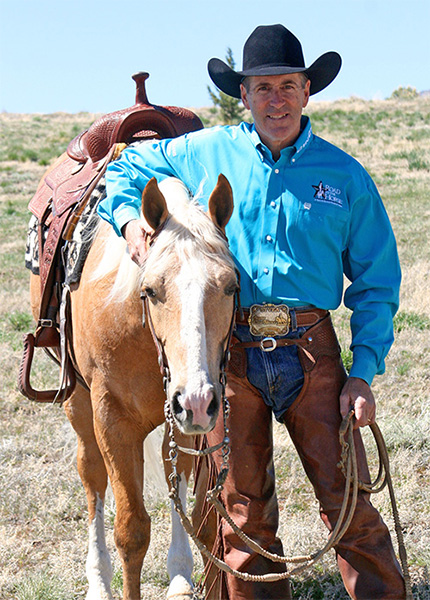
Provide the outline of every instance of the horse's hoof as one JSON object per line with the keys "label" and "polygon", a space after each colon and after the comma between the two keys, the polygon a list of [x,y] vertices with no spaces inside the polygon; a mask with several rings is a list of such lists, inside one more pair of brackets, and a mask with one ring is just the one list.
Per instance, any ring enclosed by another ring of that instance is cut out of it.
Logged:
{"label": "horse's hoof", "polygon": [[176,575],[171,582],[167,593],[166,600],[193,600],[193,587],[191,583],[181,575]]}
{"label": "horse's hoof", "polygon": [[92,589],[89,589],[87,594],[85,600],[113,600],[113,596],[112,595],[109,591],[91,588]]}

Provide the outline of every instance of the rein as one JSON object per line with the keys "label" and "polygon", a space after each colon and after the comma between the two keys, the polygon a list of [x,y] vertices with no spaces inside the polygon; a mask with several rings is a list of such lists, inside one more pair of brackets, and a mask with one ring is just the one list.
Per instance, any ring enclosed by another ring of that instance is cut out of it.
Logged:
{"label": "rein", "polygon": [[[222,388],[223,422],[224,428],[223,440],[215,446],[199,450],[182,447],[176,443],[174,435],[174,421],[168,397],[168,388],[170,381],[170,372],[163,346],[156,334],[149,310],[147,294],[142,291],[143,312],[142,323],[145,327],[146,314],[150,329],[157,351],[159,364],[166,396],[165,407],[165,416],[169,429],[169,459],[172,465],[172,472],[169,478],[171,489],[169,494],[186,532],[192,539],[202,554],[220,570],[246,581],[257,582],[272,582],[290,578],[301,573],[315,564],[330,550],[337,545],[349,527],[354,515],[359,489],[370,494],[379,493],[388,485],[401,563],[405,582],[406,600],[413,600],[411,584],[404,541],[390,471],[388,454],[382,434],[376,423],[369,425],[376,443],[379,459],[379,470],[375,481],[367,484],[359,480],[353,429],[354,410],[351,410],[341,423],[339,430],[339,440],[341,447],[341,459],[337,466],[341,469],[345,477],[345,487],[344,496],[338,520],[325,545],[321,548],[308,555],[286,557],[267,551],[243,532],[228,514],[219,497],[223,489],[229,470],[230,441],[228,425],[229,405],[225,392],[227,381],[225,370],[229,359],[229,348],[235,325],[236,310],[241,311],[238,289],[232,315],[229,331],[226,337],[223,357],[220,366],[220,381]],[[233,530],[245,544],[255,552],[275,562],[286,564],[289,563],[297,566],[282,573],[277,572],[258,575],[237,571],[213,554],[200,540],[183,507],[179,492],[180,476],[177,471],[178,451],[195,456],[206,456],[222,449],[222,463],[214,487],[206,493],[206,499],[229,524]],[[160,228],[147,235],[149,248],[166,223],[165,221]]]}
{"label": "rein", "polygon": [[[226,421],[228,417],[229,409],[228,402],[225,396],[226,380],[226,376],[225,372],[230,356],[229,350],[235,326],[236,318],[236,311],[242,312],[240,302],[240,272],[236,269],[238,287],[235,293],[235,297],[229,329],[223,344],[224,350],[220,365],[220,372],[221,394],[223,404],[224,420],[224,437],[223,441],[214,446],[198,450],[186,447],[178,446],[174,440],[174,421],[171,412],[168,397],[168,387],[171,380],[170,371],[166,354],[162,343],[156,334],[149,308],[149,302],[147,292],[141,291],[140,296],[142,303],[142,326],[145,327],[148,320],[149,327],[158,355],[158,362],[163,380],[164,391],[166,395],[165,408],[164,410],[166,421],[169,425],[170,449],[170,453],[169,460],[176,465],[177,453],[178,451],[198,457],[206,456],[222,448],[226,463],[230,452],[229,446],[228,429],[226,425]],[[158,228],[151,233],[146,232],[145,236],[147,243],[148,249],[152,246],[158,236],[164,228],[170,217],[168,217]],[[228,245],[228,241],[222,229],[217,229]],[[228,467],[225,476],[226,478],[228,471]]]}
{"label": "rein", "polygon": [[184,510],[179,495],[179,486],[180,476],[176,473],[177,447],[173,439],[173,428],[170,422],[171,449],[172,473],[170,477],[172,486],[169,496],[172,500],[185,530],[203,555],[220,570],[246,581],[257,582],[272,582],[290,578],[299,574],[316,563],[331,549],[337,545],[347,530],[354,515],[359,489],[371,494],[380,492],[388,485],[400,558],[405,582],[406,600],[413,600],[411,584],[404,541],[390,471],[388,454],[382,434],[376,423],[369,425],[377,446],[380,464],[377,477],[374,482],[367,484],[359,480],[358,475],[357,460],[353,432],[353,410],[343,419],[339,431],[339,440],[342,448],[340,461],[337,465],[345,475],[345,489],[343,501],[338,520],[325,545],[320,549],[308,555],[288,557],[268,552],[244,533],[227,513],[219,497],[228,473],[228,458],[229,454],[226,418],[228,414],[228,402],[225,397],[224,423],[223,462],[215,486],[207,492],[207,500],[229,524],[242,541],[254,551],[275,562],[297,564],[298,566],[282,573],[268,573],[261,576],[235,570],[213,554],[199,539],[194,528]]}
{"label": "rein", "polygon": [[[171,413],[168,395],[168,388],[171,378],[167,359],[163,345],[157,336],[152,321],[148,304],[148,297],[146,293],[142,291],[140,295],[143,303],[143,314],[142,323],[144,328],[147,320],[158,355],[158,361],[161,373],[163,377],[163,385],[166,396],[165,409],[164,409],[166,421],[169,425],[170,449],[170,459],[173,463],[176,459],[178,451],[195,456],[205,456],[223,448],[223,454],[229,455],[229,449],[227,450],[229,444],[228,431],[226,424],[226,420],[228,416],[229,410],[228,402],[225,396],[226,380],[225,370],[229,359],[229,349],[235,325],[236,307],[234,304],[228,333],[224,341],[224,351],[220,365],[220,372],[221,394],[223,403],[224,421],[224,437],[223,441],[214,446],[199,450],[178,446],[174,440],[174,421]],[[236,292],[238,298],[239,291]]]}

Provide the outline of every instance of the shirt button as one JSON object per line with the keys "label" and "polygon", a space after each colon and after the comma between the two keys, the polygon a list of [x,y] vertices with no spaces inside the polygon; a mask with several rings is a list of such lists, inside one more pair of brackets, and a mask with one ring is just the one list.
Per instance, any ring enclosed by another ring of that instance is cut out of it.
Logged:
{"label": "shirt button", "polygon": [[270,273],[269,272],[269,270],[267,267],[263,269],[263,272],[266,274]]}
{"label": "shirt button", "polygon": [[292,158],[292,162],[295,163],[296,159],[294,158]]}
{"label": "shirt button", "polygon": [[276,203],[275,201],[271,201],[270,206],[274,208],[276,207]]}
{"label": "shirt button", "polygon": [[275,171],[273,171],[277,174],[279,174],[279,169],[275,169]]}
{"label": "shirt button", "polygon": [[272,242],[272,236],[268,235],[266,237],[266,241],[271,242]]}

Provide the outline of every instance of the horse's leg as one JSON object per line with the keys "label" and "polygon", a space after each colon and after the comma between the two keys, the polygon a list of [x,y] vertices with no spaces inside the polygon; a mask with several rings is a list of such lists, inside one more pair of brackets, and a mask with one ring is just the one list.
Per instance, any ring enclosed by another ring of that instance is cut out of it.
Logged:
{"label": "horse's leg", "polygon": [[114,525],[115,543],[123,566],[123,600],[140,600],[140,576],[143,562],[150,540],[150,519],[145,508],[143,498],[143,442],[146,435],[133,418],[124,411],[120,402],[105,391],[100,391],[93,380],[92,389],[92,398],[94,414],[94,424],[97,441],[104,458],[116,503],[116,513]]}
{"label": "horse's leg", "polygon": [[[170,583],[167,595],[167,600],[190,600],[193,596],[193,586],[191,577],[193,568],[193,558],[188,537],[181,523],[180,518],[171,500],[171,510],[172,530],[170,547],[168,552],[167,565]],[[180,452],[178,456],[177,471],[181,478],[179,489],[180,498],[185,511],[186,505],[187,487],[192,468],[193,457]],[[165,470],[166,480],[170,489],[169,475],[172,471],[169,456],[169,442],[168,429],[166,426],[163,444],[163,461]],[[186,447],[193,447],[195,438],[175,432],[175,441],[180,445]]]}
{"label": "horse's leg", "polygon": [[78,471],[87,495],[89,519],[89,545],[86,566],[86,572],[89,584],[86,600],[108,600],[112,598],[110,587],[112,575],[112,569],[110,559],[105,540],[104,523],[104,501],[107,484],[107,471],[94,434],[93,417],[89,393],[78,385],[74,394],[65,404],[65,411],[77,435],[78,440],[77,461]]}

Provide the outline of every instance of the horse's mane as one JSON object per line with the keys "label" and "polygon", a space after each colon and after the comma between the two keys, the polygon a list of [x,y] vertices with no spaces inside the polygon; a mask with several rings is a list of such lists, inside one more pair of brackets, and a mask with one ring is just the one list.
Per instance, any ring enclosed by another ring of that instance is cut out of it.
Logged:
{"label": "horse's mane", "polygon": [[208,257],[212,260],[216,260],[235,268],[225,240],[196,199],[192,199],[187,189],[182,182],[174,178],[169,178],[162,181],[159,186],[165,198],[171,216],[163,229],[150,249],[145,264],[139,268],[130,258],[125,240],[117,235],[113,230],[101,229],[99,235],[103,235],[103,253],[98,267],[93,274],[92,280],[99,280],[103,278],[117,270],[115,280],[107,301],[124,301],[133,293],[140,289],[146,272],[161,272],[172,266],[172,255],[176,256],[181,260],[186,260],[195,257]]}

